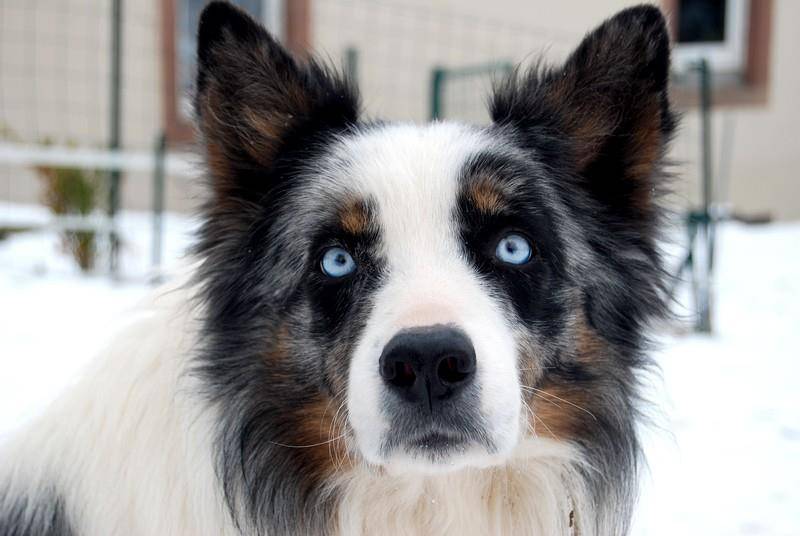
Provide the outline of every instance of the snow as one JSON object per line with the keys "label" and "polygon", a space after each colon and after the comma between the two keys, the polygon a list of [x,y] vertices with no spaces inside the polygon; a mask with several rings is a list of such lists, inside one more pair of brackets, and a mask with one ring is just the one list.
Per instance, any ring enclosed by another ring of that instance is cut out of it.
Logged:
{"label": "snow", "polygon": [[638,534],[659,535],[695,534],[744,535],[800,535],[800,391],[797,379],[800,370],[800,223],[753,227],[726,223],[721,232],[717,262],[715,331],[712,336],[693,335],[664,339],[658,357],[664,382],[654,390],[667,431],[649,430],[645,446],[652,473],[641,502]]}
{"label": "snow", "polygon": [[[649,470],[633,532],[638,535],[799,535],[800,527],[800,351],[800,223],[747,226],[730,223],[721,227],[718,244],[714,331],[711,337],[678,332],[673,326],[665,332],[656,355],[662,378],[652,381],[649,393],[654,424],[644,430]],[[60,249],[56,234],[51,231],[20,233],[0,241],[0,433],[7,433],[42,407],[57,391],[63,388],[124,321],[126,312],[153,289],[148,283],[151,225],[148,214],[123,213],[120,227],[125,245],[121,280],[111,281],[103,272],[82,276]],[[165,266],[177,268],[196,222],[170,213],[165,218]],[[42,208],[0,203],[0,221],[42,222],[48,217]],[[685,308],[678,315],[689,316]]]}
{"label": "snow", "polygon": [[[38,411],[77,374],[85,363],[99,352],[125,319],[125,312],[131,309],[151,291],[150,276],[152,221],[148,214],[123,212],[120,216],[119,229],[122,236],[121,278],[113,282],[104,271],[105,258],[99,259],[96,273],[87,276],[82,274],[70,257],[63,253],[56,231],[42,231],[14,234],[0,242],[0,402],[0,436]],[[164,219],[164,270],[168,272],[181,266],[184,251],[196,223],[184,216],[167,214]],[[47,210],[37,206],[14,205],[0,202],[0,223],[18,222],[22,225],[45,224],[48,220]]]}

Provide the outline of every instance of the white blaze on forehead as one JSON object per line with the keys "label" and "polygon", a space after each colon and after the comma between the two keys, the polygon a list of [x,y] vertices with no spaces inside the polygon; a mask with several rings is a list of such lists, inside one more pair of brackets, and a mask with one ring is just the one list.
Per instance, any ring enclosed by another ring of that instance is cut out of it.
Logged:
{"label": "white blaze on forehead", "polygon": [[375,203],[387,260],[392,268],[403,269],[412,264],[430,263],[452,255],[458,251],[457,236],[453,218],[461,170],[469,158],[488,145],[484,135],[462,124],[435,123],[427,126],[399,125],[373,130],[345,143],[345,149],[352,159],[348,166],[345,188]]}
{"label": "white blaze on forehead", "polygon": [[[481,132],[463,125],[439,123],[421,127],[402,125],[369,130],[357,137],[344,140],[333,152],[347,165],[337,166],[336,189],[370,201],[380,229],[381,254],[387,276],[373,297],[373,307],[351,360],[348,396],[348,408],[359,448],[369,461],[383,464],[379,453],[382,435],[390,426],[383,413],[384,387],[378,373],[378,361],[384,345],[399,331],[407,327],[440,324],[453,324],[464,330],[474,345],[478,362],[476,379],[481,395],[481,410],[500,453],[508,452],[517,440],[519,420],[519,392],[516,368],[516,348],[509,321],[491,291],[465,258],[455,211],[463,170],[470,158],[491,146],[491,141]],[[486,463],[485,459],[473,458],[468,464]]]}
{"label": "white blaze on forehead", "polygon": [[382,294],[386,308],[376,310],[376,314],[385,316],[390,329],[448,323],[457,324],[464,322],[463,315],[478,304],[470,302],[470,287],[479,287],[475,274],[464,258],[455,211],[463,170],[469,159],[490,145],[484,134],[468,126],[449,123],[435,123],[427,126],[399,125],[371,131],[345,144],[351,158],[347,171],[347,188],[356,195],[370,200],[375,206],[375,213],[380,229],[382,254],[390,278]]}

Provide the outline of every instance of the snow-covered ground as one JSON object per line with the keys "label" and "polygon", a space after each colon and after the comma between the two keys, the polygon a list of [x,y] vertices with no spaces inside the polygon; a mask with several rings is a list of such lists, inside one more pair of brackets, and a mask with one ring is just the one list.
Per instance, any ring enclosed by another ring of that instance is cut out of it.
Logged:
{"label": "snow-covered ground", "polygon": [[[672,334],[664,336],[657,356],[664,379],[653,382],[654,425],[645,432],[650,474],[644,489],[634,534],[642,535],[800,535],[800,284],[800,223],[751,227],[727,223],[720,231],[717,265],[715,332],[710,336]],[[124,214],[121,227],[125,243],[121,281],[113,282],[101,274],[82,277],[61,252],[54,232],[23,233],[0,241],[0,434],[9,430],[43,406],[107,340],[132,306],[153,288],[146,283],[151,238],[150,221],[146,214]],[[169,214],[165,222],[166,266],[177,266],[194,224],[189,219]],[[0,220],[15,218],[37,221],[47,217],[40,208],[0,204]]]}
{"label": "snow-covered ground", "polygon": [[667,431],[651,430],[647,433],[646,450],[652,474],[642,497],[637,535],[800,535],[800,223],[754,227],[727,223],[722,229],[718,245],[714,334],[710,336],[691,335],[666,337],[657,356],[664,380],[654,394],[663,415],[660,423]]}

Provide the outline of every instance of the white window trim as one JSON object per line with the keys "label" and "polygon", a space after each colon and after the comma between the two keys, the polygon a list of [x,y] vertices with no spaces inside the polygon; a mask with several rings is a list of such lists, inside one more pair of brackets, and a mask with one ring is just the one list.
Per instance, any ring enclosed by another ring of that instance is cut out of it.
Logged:
{"label": "white window trim", "polygon": [[673,51],[673,64],[676,71],[684,73],[689,71],[700,59],[705,58],[709,61],[713,72],[740,73],[744,71],[745,65],[745,52],[747,44],[748,17],[750,0],[727,0],[726,24],[725,31],[726,40],[721,43],[712,42],[676,44]]}
{"label": "white window trim", "polygon": [[285,37],[285,0],[263,0],[262,8],[263,18],[263,22],[266,27],[278,40],[282,41]]}
{"label": "white window trim", "polygon": [[[280,41],[284,40],[285,32],[285,2],[288,0],[262,0],[262,22],[269,31]],[[178,87],[178,114],[185,119],[191,118],[194,112],[194,104],[190,95],[185,94],[180,87]],[[179,41],[182,37],[178,28],[176,28],[176,55],[176,66],[180,60],[180,56],[178,51],[180,46]],[[176,72],[176,85],[180,86],[180,75]],[[182,15],[176,12],[176,19]],[[176,6],[180,6],[180,2],[176,2]]]}

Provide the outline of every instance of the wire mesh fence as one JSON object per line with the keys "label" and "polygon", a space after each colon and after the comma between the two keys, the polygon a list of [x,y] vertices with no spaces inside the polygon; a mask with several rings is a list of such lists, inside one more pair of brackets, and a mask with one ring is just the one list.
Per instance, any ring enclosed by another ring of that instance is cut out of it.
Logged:
{"label": "wire mesh fence", "polygon": [[[46,186],[42,171],[49,169],[79,169],[86,177],[102,172],[101,186],[94,191],[95,222],[110,209],[116,196],[124,208],[151,210],[154,201],[155,148],[165,127],[164,110],[171,95],[165,90],[164,77],[175,76],[179,113],[190,120],[187,69],[194,64],[185,52],[193,50],[194,31],[191,27],[204,3],[200,0],[0,0],[0,198],[26,203],[42,203]],[[457,8],[443,9],[427,3],[380,0],[310,0],[310,30],[312,51],[356,74],[369,116],[395,120],[425,120],[432,116],[476,122],[486,121],[485,102],[495,71],[472,71],[477,66],[502,64],[504,71],[511,62],[525,61],[533,51],[563,54],[578,36],[533,25],[514,24]],[[184,210],[196,204],[199,191],[193,167],[172,157],[166,164],[166,209]],[[274,27],[290,0],[237,0],[241,6]],[[167,49],[162,46],[166,39],[175,39],[175,53],[184,61],[169,61]],[[114,87],[116,66],[119,70],[119,107],[115,106]],[[75,217],[63,217],[60,225],[76,226]],[[114,62],[115,39],[120,43],[119,63]],[[172,20],[167,20],[164,5],[172,6]],[[115,26],[115,6],[119,6],[119,32]],[[438,87],[433,87],[436,72],[443,73]],[[112,193],[119,174],[120,192]],[[165,32],[168,24],[174,25],[173,32]],[[120,152],[108,148],[118,144]]]}
{"label": "wire mesh fence", "polygon": [[487,97],[491,92],[494,85],[504,77],[512,76],[515,67],[509,62],[493,62],[486,64],[475,65],[449,69],[438,67],[433,70],[431,83],[430,110],[430,119],[450,118],[472,123],[484,123],[488,121]]}
{"label": "wire mesh fence", "polygon": [[[172,151],[159,163],[167,100],[176,97],[180,113],[190,120],[189,70],[196,17],[204,2],[200,0],[0,0],[0,199],[26,203],[45,203],[63,177],[84,186],[76,190],[92,197],[92,208],[63,208],[48,225],[65,232],[97,232],[97,248],[103,255],[112,243],[104,239],[115,227],[109,217],[109,178],[114,171],[121,173],[120,203],[123,208],[153,211],[153,261],[160,259],[159,211],[183,211],[195,205],[201,195],[198,164],[183,153]],[[509,74],[515,64],[524,66],[544,56],[551,62],[561,61],[581,37],[581,33],[554,29],[546,17],[497,17],[498,11],[483,3],[436,4],[419,0],[309,0],[311,52],[349,72],[359,84],[368,118],[421,122],[433,118],[480,123],[487,122],[486,102],[494,81]],[[109,150],[114,121],[114,3],[120,5],[119,151]],[[289,0],[240,0],[240,4],[274,29]],[[165,89],[167,76],[176,77],[175,96]],[[0,213],[0,227],[26,226],[25,222],[7,222]],[[163,42],[175,39],[174,62]],[[165,5],[173,6],[173,20],[165,19]]]}
{"label": "wire mesh fence", "polygon": [[[434,68],[455,69],[498,61],[518,62],[544,51],[556,58],[578,39],[577,35],[461,13],[412,2],[359,0],[312,0],[312,41],[314,50],[340,64],[348,50],[356,50],[359,78],[369,113],[389,119],[420,120],[428,117],[431,76]],[[107,146],[110,135],[112,50],[112,0],[1,0],[0,9],[0,133],[4,141],[17,140],[37,144],[49,142],[99,148]],[[150,150],[162,124],[162,86],[163,66],[161,1],[122,1],[122,140],[126,149]],[[201,8],[202,2],[176,1],[178,11],[185,2]]]}
{"label": "wire mesh fence", "polygon": [[[105,148],[110,138],[112,47],[112,2],[84,0],[3,0],[0,5],[0,120],[5,138],[30,143],[53,143]],[[161,70],[159,39],[160,24],[155,2],[122,2],[123,108],[124,123],[122,137],[127,148],[149,149],[160,124],[159,98]]]}
{"label": "wire mesh fence", "polygon": [[[156,154],[163,126],[162,101],[163,52],[161,45],[163,14],[158,2],[102,0],[0,0],[0,198],[18,203],[46,204],[53,216],[45,223],[34,217],[19,219],[20,212],[0,214],[0,227],[45,227],[57,230],[64,237],[89,237],[99,260],[105,257],[117,241],[116,200],[127,209],[152,209],[158,188]],[[170,175],[166,185],[173,209],[189,205],[192,166],[174,155],[165,162],[164,170]],[[120,51],[115,59],[115,40]],[[106,266],[101,261],[95,269]]]}
{"label": "wire mesh fence", "polygon": [[[435,70],[458,73],[464,70],[486,65],[527,63],[545,53],[555,61],[564,57],[581,35],[554,29],[533,23],[511,22],[492,17],[489,10],[484,14],[466,10],[438,8],[433,3],[362,0],[313,0],[312,9],[314,48],[335,63],[343,62],[350,50],[356,52],[358,80],[369,115],[392,120],[421,121],[430,118],[433,79]],[[449,77],[443,88],[441,117],[478,122],[486,120],[485,102],[495,71],[491,70],[469,76]]]}

